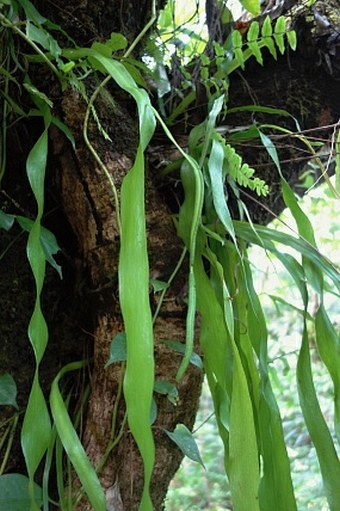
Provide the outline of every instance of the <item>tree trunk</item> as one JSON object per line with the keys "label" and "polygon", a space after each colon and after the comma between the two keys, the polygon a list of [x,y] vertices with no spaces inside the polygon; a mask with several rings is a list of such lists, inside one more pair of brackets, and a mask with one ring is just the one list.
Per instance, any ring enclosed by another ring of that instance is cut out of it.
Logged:
{"label": "tree trunk", "polygon": [[[121,392],[123,372],[122,364],[115,364],[104,369],[109,356],[110,340],[124,329],[118,300],[117,275],[119,240],[112,194],[108,181],[85,146],[81,130],[87,105],[78,93],[67,90],[61,101],[62,117],[76,137],[76,150],[74,154],[67,141],[56,129],[51,133],[55,169],[63,210],[76,237],[80,262],[78,266],[81,275],[78,280],[87,282],[79,299],[88,301],[93,325],[93,363],[91,367],[91,390],[83,439],[88,455],[95,466],[99,463],[110,442],[121,431],[125,408]],[[155,509],[162,509],[168,486],[182,458],[181,453],[168,438],[164,430],[173,430],[178,422],[192,429],[198,404],[203,374],[199,369],[191,366],[178,386],[179,398],[177,405],[172,405],[163,395],[156,398],[158,411],[154,429],[156,448],[156,460],[151,494]],[[113,142],[104,145],[94,122],[90,124],[89,135],[92,143],[108,169],[119,193],[122,180],[132,165],[137,146],[136,111],[131,99],[116,91],[114,86],[111,91],[115,104],[113,108],[102,99],[96,102],[95,107],[101,123]],[[107,495],[107,508],[133,510],[138,509],[143,486],[143,471],[140,456],[127,426],[123,427],[123,434],[115,449],[110,454],[100,474],[100,478]],[[147,174],[146,207],[149,258],[151,277],[166,281],[173,271],[182,251],[182,243],[177,236],[170,214],[153,181],[151,168]],[[186,284],[186,264],[184,264],[173,283],[155,324],[156,379],[174,381],[180,360],[162,341],[169,339],[184,340],[186,307],[182,299],[177,299]],[[90,28],[99,40],[109,37],[111,31],[124,33],[131,43],[150,18],[151,2],[131,2],[127,6],[115,1],[107,11],[107,2],[82,2],[75,11],[77,18]],[[158,298],[150,291],[150,298],[155,309]],[[112,425],[112,412],[117,405],[116,424]],[[87,30],[83,30],[86,41],[81,40],[82,44],[90,44],[86,35]],[[88,509],[87,505],[80,502],[79,509]],[[72,7],[68,4],[67,11],[72,13]]]}
{"label": "tree trunk", "polygon": [[[112,427],[112,413],[122,376],[121,363],[104,369],[109,356],[110,341],[118,333],[124,331],[117,295],[118,236],[111,190],[106,178],[98,168],[81,139],[77,140],[75,159],[67,142],[55,131],[52,136],[59,167],[58,171],[63,208],[77,237],[77,244],[81,252],[81,261],[89,288],[82,299],[90,300],[93,323],[94,359],[91,377],[91,393],[86,422],[84,440],[88,454],[96,466],[108,445]],[[179,421],[192,428],[199,398],[202,375],[197,368],[191,367],[179,385],[179,400],[177,406],[172,405],[164,396],[157,400],[158,410],[157,420],[154,427],[157,455],[152,495],[156,510],[161,508],[168,485],[182,457],[162,429],[173,430]],[[148,244],[151,276],[166,281],[173,271],[182,251],[182,243],[176,235],[171,217],[153,182],[151,172],[148,172],[146,195]],[[161,342],[167,339],[184,339],[185,319],[185,303],[177,299],[185,285],[185,271],[181,270],[172,285],[155,325],[155,335],[156,379],[174,381],[180,359]],[[126,427],[123,436],[116,448],[111,454],[101,474],[102,483],[105,489],[119,491],[125,509],[137,509],[143,486],[142,468],[138,451]],[[112,141],[103,151],[98,144],[98,134],[94,134],[93,141],[119,189],[123,178],[132,165],[132,160],[136,145],[135,119],[125,110],[115,105],[115,113],[106,111],[108,120],[114,118],[116,122],[105,125]],[[75,132],[84,116],[85,104],[78,94],[69,92],[62,101],[66,124]],[[115,433],[119,431],[124,414],[124,402],[120,400]],[[100,104],[95,106],[100,113],[105,109]],[[150,292],[152,301],[156,306],[156,297]]]}

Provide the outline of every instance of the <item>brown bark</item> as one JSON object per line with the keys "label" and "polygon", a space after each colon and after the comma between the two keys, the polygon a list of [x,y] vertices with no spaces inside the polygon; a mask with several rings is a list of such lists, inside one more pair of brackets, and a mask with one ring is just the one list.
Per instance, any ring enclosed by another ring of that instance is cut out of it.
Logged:
{"label": "brown bark", "polygon": [[[94,327],[94,360],[91,379],[92,387],[84,438],[87,450],[94,464],[98,463],[110,438],[112,412],[122,374],[121,366],[102,369],[107,361],[110,339],[123,328],[117,297],[117,261],[119,248],[113,203],[108,183],[86,149],[82,140],[78,137],[75,159],[63,144],[59,151],[61,192],[63,207],[77,237],[82,263],[88,278],[92,296],[91,303]],[[297,29],[300,33],[300,46],[296,54],[290,52],[276,62],[267,58],[263,69],[251,62],[245,75],[241,80],[238,76],[232,77],[230,97],[236,106],[255,102],[287,110],[298,119],[304,129],[319,127],[323,136],[329,136],[331,129],[326,127],[337,121],[338,100],[336,78],[328,75],[324,67],[316,68],[316,55],[320,48],[315,45],[321,41],[314,34],[312,24],[301,27],[301,18],[297,17]],[[182,456],[169,441],[161,428],[173,430],[178,421],[192,427],[197,406],[202,375],[192,366],[179,386],[180,399],[176,408],[164,398],[158,398],[158,417],[154,428],[157,454],[152,493],[155,509],[161,509],[168,485]],[[151,171],[148,175],[146,200],[147,212],[148,244],[151,274],[164,281],[168,278],[180,253],[181,243],[177,237],[169,215],[169,210],[158,192]],[[110,171],[118,189],[133,160],[136,143],[135,117],[128,114],[125,98],[114,112],[108,112],[106,106],[99,103],[96,107],[113,142],[104,146],[99,141],[97,132],[93,126],[91,136],[102,159]],[[122,509],[137,510],[143,484],[142,469],[139,454],[127,427],[119,444],[111,454],[101,474],[101,480],[110,497],[122,501]],[[155,329],[157,378],[173,381],[179,361],[160,341],[170,338],[184,339],[185,305],[175,299],[185,284],[185,272],[181,272],[172,286]],[[247,161],[254,164],[258,172],[271,186],[271,194],[265,206],[276,213],[283,207],[279,190],[279,179],[273,164],[259,147],[245,149],[241,148]],[[303,149],[292,137],[278,143],[283,173],[292,184],[296,184],[305,161],[298,159]],[[74,94],[66,94],[62,104],[66,122],[76,134],[83,119],[85,104]],[[119,18],[120,25],[131,39],[145,21],[138,13],[142,12],[134,7],[137,17]],[[267,210],[259,209],[258,204],[245,199],[255,219],[261,223],[266,223],[270,217]],[[97,1],[91,12],[91,3],[87,3],[85,12],[93,21],[101,8]],[[232,124],[249,123],[251,119],[243,115],[231,120]],[[117,432],[124,413],[123,399],[119,406]],[[259,122],[272,122],[272,118],[258,115]],[[106,27],[98,23],[95,28],[101,27],[104,36]],[[295,128],[290,120],[286,127]],[[143,4],[143,12],[149,12]]]}
{"label": "brown bark", "polygon": [[[90,294],[93,324],[94,356],[91,379],[91,395],[87,416],[84,440],[89,456],[96,466],[109,443],[112,423],[112,413],[122,372],[120,365],[104,369],[109,353],[110,340],[119,332],[124,331],[117,295],[117,269],[119,245],[111,190],[106,178],[97,167],[81,139],[77,139],[77,150],[74,158],[66,141],[61,140],[59,134],[55,132],[52,136],[56,159],[59,163],[60,186],[63,208],[77,237],[83,268],[89,283],[90,291],[83,299],[89,299]],[[157,452],[154,482],[152,491],[155,509],[161,509],[168,485],[182,457],[170,442],[163,429],[173,430],[178,422],[185,423],[188,427],[192,427],[199,397],[202,374],[197,368],[190,368],[178,387],[180,399],[176,407],[164,398],[158,398],[158,416],[154,427]],[[176,235],[171,216],[158,193],[149,172],[147,179],[146,199],[148,244],[151,275],[165,281],[173,271],[182,249],[182,243]],[[162,339],[184,339],[185,317],[185,304],[177,298],[185,284],[185,273],[182,269],[172,285],[155,326],[156,379],[174,380],[180,359],[161,343]],[[143,485],[142,469],[138,453],[127,427],[122,439],[110,456],[101,476],[103,486],[112,493],[112,486],[120,492],[125,509],[137,509]],[[132,164],[131,153],[135,150],[134,121],[125,110],[118,114],[116,107],[114,128],[112,124],[106,126],[113,143],[101,150],[101,157],[110,171],[118,189],[122,180]],[[69,93],[64,98],[63,107],[67,124],[75,132],[84,114],[85,105],[77,94]],[[117,432],[124,414],[123,399],[119,406]],[[94,135],[93,140],[99,151],[98,134]],[[122,138],[122,129],[126,129],[126,136]],[[151,300],[155,302],[156,298],[151,296]],[[119,147],[118,151],[111,148]]]}
{"label": "brown bark", "polygon": [[[45,76],[39,85],[54,101],[55,110],[71,129],[76,139],[75,153],[57,129],[50,129],[51,152],[48,189],[60,208],[69,227],[63,234],[64,226],[58,228],[60,244],[66,248],[71,264],[70,273],[74,272],[71,310],[81,309],[79,317],[74,316],[76,336],[80,342],[89,335],[93,342],[93,361],[90,369],[91,391],[83,437],[83,441],[92,462],[96,465],[106,450],[111,437],[112,413],[123,372],[120,364],[103,369],[108,359],[111,339],[124,328],[118,302],[117,271],[119,244],[112,196],[109,184],[86,147],[81,134],[86,105],[78,94],[69,90],[61,95],[54,81]],[[107,11],[105,2],[76,2],[66,7],[60,1],[49,4],[36,2],[42,14],[59,23],[81,44],[90,44],[93,39],[104,39],[112,31],[124,32],[130,43],[148,21],[151,2],[130,2],[128,7],[116,1]],[[176,407],[163,396],[156,396],[158,415],[154,427],[156,447],[156,463],[151,491],[155,509],[162,509],[168,485],[183,456],[165,434],[164,429],[173,430],[179,421],[192,428],[198,404],[203,374],[191,365],[178,387],[179,399]],[[100,121],[110,135],[112,143],[106,144],[101,140],[94,122],[90,123],[89,136],[112,176],[119,192],[122,180],[132,165],[137,145],[136,108],[131,98],[113,89],[116,105],[112,111],[101,98],[95,105]],[[100,475],[103,486],[107,493],[108,509],[118,509],[122,500],[123,509],[134,511],[138,506],[143,486],[142,464],[136,447],[126,425],[120,442],[110,455]],[[148,243],[151,276],[165,280],[172,274],[182,250],[182,243],[177,236],[170,214],[154,183],[151,170],[147,174],[146,200]],[[156,378],[174,381],[181,357],[164,345],[161,341],[168,339],[184,340],[186,307],[183,299],[177,299],[186,284],[187,262],[183,264],[168,294],[155,325]],[[124,400],[120,397],[114,434],[120,430],[125,411]],[[52,333],[61,342],[71,337],[67,325],[58,324],[58,334]],[[69,355],[58,359],[51,370],[50,379],[66,361],[74,359]],[[150,299],[154,309],[159,298],[150,291]],[[88,509],[85,501],[80,503],[79,509]],[[26,381],[28,389],[30,380],[28,374]],[[75,235],[70,236],[69,226]],[[57,308],[57,316],[63,306]]]}
{"label": "brown bark", "polygon": [[[52,133],[55,161],[58,165],[58,178],[63,209],[76,236],[83,276],[88,281],[89,293],[85,293],[84,300],[90,297],[93,326],[94,357],[91,376],[91,393],[86,420],[84,443],[94,466],[99,462],[107,447],[111,433],[113,408],[122,376],[122,368],[118,365],[104,369],[109,353],[110,340],[119,332],[124,330],[117,295],[117,270],[119,246],[112,195],[109,184],[87,149],[82,139],[80,128],[83,122],[86,106],[78,94],[67,91],[62,102],[64,120],[76,136],[77,149],[75,155],[57,131]],[[178,467],[182,456],[176,447],[172,444],[163,430],[173,430],[179,421],[192,428],[197,408],[203,374],[196,368],[190,367],[186,375],[178,386],[179,398],[177,406],[172,405],[165,397],[157,397],[158,415],[154,426],[156,447],[156,463],[151,491],[155,509],[161,509],[169,483]],[[90,138],[110,172],[118,190],[125,175],[132,165],[137,143],[135,108],[130,99],[125,97],[120,107],[117,103],[114,111],[109,111],[108,106],[100,101],[95,105],[102,124],[110,136],[112,143],[103,145],[94,125],[90,125]],[[165,281],[173,271],[182,249],[182,243],[177,237],[169,212],[157,190],[150,171],[147,178],[146,205],[149,259],[151,275]],[[123,436],[116,448],[110,455],[99,477],[107,493],[108,507],[110,501],[122,502],[122,509],[133,510],[138,508],[143,485],[142,465],[137,449],[126,426]],[[155,325],[155,335],[156,379],[174,380],[180,358],[162,344],[165,339],[184,339],[186,304],[176,299],[185,285],[185,271],[183,267],[171,287]],[[118,409],[115,431],[119,431],[124,414],[124,403],[122,397]],[[145,17],[138,19],[135,32],[140,29]],[[89,3],[86,9],[86,16],[90,16]],[[81,504],[79,509],[87,509],[87,504]],[[156,304],[156,297],[151,296],[151,300]],[[98,2],[92,8],[98,9]]]}
{"label": "brown bark", "polygon": [[[248,62],[245,73],[237,73],[230,78],[230,108],[245,105],[260,105],[287,110],[294,118],[256,113],[237,113],[226,117],[226,124],[233,126],[250,126],[254,124],[275,124],[293,131],[291,135],[268,129],[264,130],[272,139],[278,152],[282,173],[297,193],[301,195],[306,191],[301,186],[301,174],[305,172],[307,163],[316,160],[303,142],[295,136],[299,131],[295,121],[299,123],[301,134],[312,142],[319,142],[324,145],[325,156],[321,158],[331,176],[334,171],[334,165],[327,165],[335,156],[332,138],[340,116],[339,87],[340,75],[338,71],[340,62],[339,39],[340,20],[339,13],[340,4],[338,0],[333,0],[326,3],[318,1],[314,6],[315,10],[332,13],[330,24],[326,30],[319,27],[311,10],[306,8],[293,10],[294,16],[290,26],[296,30],[298,43],[296,52],[288,49],[284,55],[275,60],[265,51],[263,67],[256,63],[255,58]],[[260,141],[256,140],[236,143],[235,148],[242,154],[249,165],[255,168],[257,175],[270,184],[270,196],[261,205],[250,200],[248,205],[253,218],[259,223],[267,223],[274,217],[266,208],[277,214],[285,207],[280,192],[280,180],[276,167],[269,157]],[[314,169],[308,168],[316,181],[320,176],[321,170],[316,164]]]}

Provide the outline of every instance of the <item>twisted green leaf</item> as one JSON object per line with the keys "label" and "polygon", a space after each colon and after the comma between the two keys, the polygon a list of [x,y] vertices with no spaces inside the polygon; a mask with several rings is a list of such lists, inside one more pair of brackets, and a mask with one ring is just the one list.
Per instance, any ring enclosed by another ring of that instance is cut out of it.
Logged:
{"label": "twisted green leaf", "polygon": [[254,416],[248,385],[244,370],[236,344],[233,341],[233,350],[234,358],[232,395],[230,413],[230,456],[229,460],[230,468],[230,484],[234,507],[235,511],[247,511],[251,509],[255,511],[259,511],[260,509],[258,493],[260,480],[259,465],[259,456],[255,429]]}
{"label": "twisted green leaf", "polygon": [[51,426],[48,409],[40,386],[38,372],[40,363],[48,341],[48,335],[47,326],[41,309],[40,298],[44,280],[46,263],[44,250],[41,243],[41,222],[44,206],[44,182],[47,157],[47,127],[42,134],[32,149],[27,159],[27,175],[38,206],[37,216],[29,234],[27,245],[27,254],[34,278],[36,287],[36,300],[28,331],[28,335],[34,351],[36,362],[36,367],[30,395],[22,429],[21,442],[29,477],[29,488],[31,499],[31,511],[35,511],[39,508],[35,500],[34,485],[34,475],[47,449],[50,439]]}
{"label": "twisted green leaf", "polygon": [[217,215],[227,231],[236,243],[234,228],[230,214],[225,197],[224,186],[223,166],[224,158],[224,146],[220,141],[213,139],[210,156],[208,162],[208,167],[210,182],[214,205]]}
{"label": "twisted green leaf", "polygon": [[[284,233],[278,233],[270,238],[268,236],[270,229],[256,226],[256,230],[262,241],[263,247],[273,252],[280,260],[293,278],[300,292],[304,305],[304,328],[301,348],[298,361],[297,374],[300,403],[307,427],[316,450],[319,461],[327,498],[332,511],[338,509],[340,504],[339,497],[339,489],[340,465],[329,430],[321,411],[314,387],[311,368],[306,320],[307,315],[308,297],[306,285],[306,276],[305,267],[308,272],[308,278],[315,286],[317,291],[322,294],[322,279],[321,270],[332,278],[335,285],[339,286],[339,274],[324,257],[320,255],[314,247],[313,234],[309,231],[310,225],[295,204],[290,204],[300,230],[313,244],[301,239],[294,238]],[[322,307],[317,316],[317,328],[318,336],[321,347],[320,351],[332,376],[336,391],[336,407],[338,407],[338,399],[339,383],[334,364],[330,362],[330,357],[335,356],[335,362],[339,360],[338,342],[333,338],[329,339],[329,345],[325,345],[325,332],[331,333],[329,327],[330,323],[325,312]],[[293,257],[278,251],[272,242],[273,238],[299,251],[303,256],[303,267]],[[244,230],[240,223],[235,223],[235,230],[239,235],[244,236],[246,230],[253,242],[261,245],[249,226]]]}
{"label": "twisted green leaf", "polygon": [[331,322],[327,314],[323,303],[321,303],[315,318],[316,338],[320,355],[330,374],[334,385],[334,399],[335,421],[335,430],[337,437],[339,443],[340,441],[340,373],[339,369],[340,365],[340,340],[339,336]]}
{"label": "twisted green leaf", "polygon": [[274,509],[278,511],[296,510],[296,505],[290,471],[290,464],[286,448],[280,414],[271,385],[268,372],[267,341],[267,328],[260,301],[254,289],[249,263],[245,260],[245,275],[247,279],[246,291],[252,295],[247,308],[247,330],[259,361],[260,383],[260,393],[258,415],[260,442],[260,450],[263,461],[263,474],[261,478],[259,495],[261,507],[261,511],[270,511]]}
{"label": "twisted green leaf", "polygon": [[319,462],[326,495],[331,511],[337,511],[340,507],[340,463],[333,442],[332,438],[319,405],[313,381],[309,349],[307,326],[305,321],[302,343],[298,361],[297,372],[298,389],[301,407],[307,427],[316,450]]}
{"label": "twisted green leaf", "polygon": [[94,510],[95,511],[106,511],[106,499],[95,470],[91,464],[71,421],[59,389],[59,381],[67,372],[77,370],[85,365],[82,361],[66,365],[57,375],[52,384],[50,398],[50,404],[52,413],[57,431],[62,444],[74,468]]}
{"label": "twisted green leaf", "polygon": [[139,118],[140,140],[134,165],[123,181],[121,192],[121,239],[119,263],[119,292],[121,308],[124,320],[127,345],[127,359],[124,382],[124,393],[127,409],[129,426],[139,448],[144,464],[144,487],[140,507],[140,511],[149,511],[153,509],[149,489],[155,456],[155,451],[150,422],[150,415],[154,383],[153,327],[149,299],[149,271],[146,239],[145,208],[144,157],[144,151],[154,131],[155,121],[148,96],[144,90],[139,89],[126,69],[119,63],[97,53],[91,59],[105,69],[121,88],[131,94],[137,103]]}

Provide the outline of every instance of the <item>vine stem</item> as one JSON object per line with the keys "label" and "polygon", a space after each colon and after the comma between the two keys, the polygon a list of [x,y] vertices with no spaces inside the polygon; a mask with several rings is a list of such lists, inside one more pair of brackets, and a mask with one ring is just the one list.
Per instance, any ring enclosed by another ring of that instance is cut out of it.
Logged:
{"label": "vine stem", "polygon": [[[98,95],[111,79],[111,75],[107,75],[102,81],[95,90],[90,98],[85,115],[83,127],[83,137],[86,144],[92,155],[104,173],[110,185],[114,198],[117,222],[119,233],[120,235],[122,229],[121,224],[118,192],[113,179],[107,167],[101,159],[99,155],[90,141],[88,135],[88,126],[90,113],[93,108],[94,103]],[[156,20],[156,9],[155,0],[153,0],[152,7],[152,14],[151,18],[123,55],[122,60],[127,58]]]}
{"label": "vine stem", "polygon": [[85,115],[83,127],[83,137],[86,145],[90,151],[93,157],[100,167],[104,173],[110,185],[114,198],[116,213],[117,222],[119,234],[121,234],[121,224],[118,192],[112,177],[107,167],[101,159],[99,155],[90,141],[88,137],[88,126],[90,113],[94,103],[98,95],[103,87],[108,83],[111,78],[112,77],[108,75],[95,90],[92,95],[88,103]]}
{"label": "vine stem", "polygon": [[158,112],[153,108],[154,114],[169,139],[181,153],[192,169],[195,184],[194,199],[194,205],[189,240],[189,273],[188,308],[186,322],[186,334],[185,353],[176,376],[176,381],[179,382],[183,376],[189,364],[193,349],[195,328],[196,296],[196,285],[194,267],[196,252],[196,247],[197,235],[201,219],[201,212],[203,203],[204,187],[202,176],[200,169],[203,160],[199,163],[191,157],[180,147]]}
{"label": "vine stem", "polygon": [[[302,134],[304,132],[294,132],[286,128],[274,125],[268,124],[263,124],[260,128],[273,128],[281,132],[285,133],[298,139],[305,145],[306,145],[310,152],[313,156],[321,171],[321,175],[320,176],[313,185],[309,188],[308,192],[323,178],[326,182],[328,186],[336,198],[340,199],[340,194],[333,185],[328,174],[329,163],[327,163],[327,167],[325,167],[309,140]],[[336,129],[340,124],[340,119],[334,126],[333,137]],[[332,147],[330,153],[332,155]]]}
{"label": "vine stem", "polygon": [[[26,35],[18,26],[12,23],[7,17],[0,13],[0,21],[2,22],[3,26],[11,29],[15,32],[27,42],[34,50],[37,54],[41,56],[51,70],[59,77],[60,75],[58,70],[41,49],[28,37]],[[28,23],[23,23],[26,25]]]}
{"label": "vine stem", "polygon": [[[107,167],[101,159],[99,155],[90,141],[88,135],[88,126],[90,114],[94,107],[94,103],[102,89],[108,84],[111,79],[111,75],[107,75],[102,81],[95,90],[91,96],[88,103],[85,115],[83,127],[83,137],[86,145],[94,158],[104,173],[110,185],[114,198],[117,222],[119,234],[121,235],[122,229],[120,214],[120,208],[118,192],[113,179]],[[96,472],[100,473],[106,462],[110,453],[119,442],[123,435],[125,426],[127,419],[127,413],[125,413],[121,426],[115,437],[118,410],[118,406],[122,393],[125,368],[125,364],[123,364],[119,381],[118,391],[112,415],[112,422],[110,438],[108,445],[96,468]],[[155,0],[153,0],[152,7],[152,14],[151,18],[123,55],[122,60],[127,58],[156,20],[156,5]],[[174,271],[169,280],[170,282],[178,271],[178,263]],[[82,492],[77,499],[77,503],[82,496]],[[180,258],[180,265],[185,256]],[[159,308],[164,295],[162,294]]]}
{"label": "vine stem", "polygon": [[187,252],[187,248],[185,247],[184,247],[175,268],[169,278],[167,282],[167,286],[166,288],[162,290],[155,312],[152,319],[153,323],[155,323],[162,305],[165,295],[168,289],[178,272],[184,260],[185,256]]}
{"label": "vine stem", "polygon": [[8,461],[12,446],[16,429],[18,423],[19,415],[15,414],[12,425],[10,429],[9,437],[6,449],[0,469],[0,475],[2,475],[4,471]]}

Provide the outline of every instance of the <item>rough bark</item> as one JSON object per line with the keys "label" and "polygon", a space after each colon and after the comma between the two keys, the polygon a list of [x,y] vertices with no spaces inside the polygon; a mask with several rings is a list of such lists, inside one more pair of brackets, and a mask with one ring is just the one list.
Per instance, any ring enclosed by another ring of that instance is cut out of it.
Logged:
{"label": "rough bark", "polygon": [[[50,130],[51,152],[48,188],[62,211],[69,227],[65,234],[72,239],[66,240],[59,229],[60,241],[71,261],[70,272],[74,273],[71,310],[81,308],[79,319],[70,312],[76,324],[75,330],[80,346],[86,336],[93,341],[93,362],[90,369],[91,391],[83,439],[92,463],[97,464],[107,447],[111,434],[113,408],[122,376],[121,364],[103,369],[108,359],[110,342],[116,333],[124,329],[117,297],[117,267],[119,247],[112,196],[108,182],[97,166],[84,144],[81,131],[86,105],[77,93],[68,90],[61,95],[54,82],[45,76],[40,82],[41,86],[54,101],[55,108],[66,123],[72,130],[76,140],[76,152],[72,150],[68,143],[56,129]],[[37,2],[42,14],[59,23],[72,34],[79,44],[90,44],[93,39],[103,40],[111,31],[124,32],[131,43],[149,18],[151,2],[130,2],[128,6],[114,1],[108,9],[104,2],[76,2],[66,7],[61,3],[46,4]],[[202,372],[191,366],[178,388],[179,398],[177,406],[172,405],[165,397],[157,396],[158,414],[154,427],[157,450],[152,493],[155,509],[161,509],[169,483],[182,458],[178,449],[169,440],[163,429],[173,430],[178,422],[193,426],[201,388]],[[116,95],[114,88],[112,92],[117,105],[112,111],[101,100],[96,103],[97,113],[112,139],[112,144],[103,144],[93,122],[90,126],[89,136],[113,177],[118,190],[124,177],[132,164],[137,147],[136,108],[131,98]],[[173,271],[182,250],[182,243],[177,237],[171,217],[153,182],[151,172],[147,176],[146,202],[149,257],[151,276],[166,280]],[[100,476],[107,495],[108,509],[119,509],[113,503],[122,500],[124,509],[137,509],[143,485],[142,466],[138,452],[126,425],[122,437],[117,447],[111,454]],[[155,376],[159,379],[174,380],[181,358],[163,344],[162,339],[184,339],[186,306],[183,299],[178,299],[186,283],[185,262],[169,292],[155,326],[157,371]],[[120,397],[115,434],[120,430],[125,410],[123,399]],[[59,367],[72,358],[61,356],[49,369],[51,379]],[[59,323],[58,333],[53,336],[66,342],[70,332]],[[150,300],[155,308],[158,299],[150,292]],[[24,322],[29,320],[29,307],[27,313],[20,316]],[[25,384],[29,389],[30,373],[26,374]],[[6,211],[16,212],[11,202]],[[87,508],[86,503],[80,503],[79,509]],[[8,179],[4,185],[10,190],[10,184]],[[3,363],[7,371],[10,367],[8,363]],[[19,401],[24,404],[27,394]],[[21,337],[25,337],[24,325]],[[50,378],[46,383],[47,390],[50,383]]]}
{"label": "rough bark", "polygon": [[[323,142],[326,155],[323,160],[330,175],[335,168],[326,164],[334,158],[334,139],[332,153],[332,137],[340,116],[339,90],[340,70],[340,0],[316,1],[312,8],[298,1],[275,2],[275,6],[281,4],[280,10],[268,11],[274,21],[282,13],[287,16],[289,27],[296,30],[298,43],[296,52],[288,49],[283,56],[279,53],[276,61],[266,49],[263,53],[264,65],[259,65],[254,58],[249,59],[243,72],[240,68],[229,76],[228,108],[238,107],[247,105],[266,106],[286,110],[292,117],[284,117],[255,112],[240,112],[228,115],[220,123],[227,128],[225,138],[229,139],[247,163],[256,170],[256,174],[270,185],[270,195],[259,203],[255,194],[247,193],[242,196],[255,222],[266,224],[285,207],[280,192],[280,179],[276,168],[259,139],[239,141],[233,140],[233,132],[255,125],[274,124],[298,133],[297,122],[302,134],[314,141]],[[315,159],[296,135],[281,134],[268,128],[264,131],[270,135],[278,151],[283,175],[300,196],[306,191],[301,187],[300,175],[305,171],[308,161]],[[182,138],[196,124],[203,121],[208,113],[207,108],[208,102],[205,88],[198,81],[196,103],[181,119],[176,120],[172,130]],[[194,78],[198,79],[200,62],[189,64]],[[216,28],[216,11],[212,29],[219,38],[225,27]],[[233,193],[230,197],[230,207],[237,216],[237,205],[233,206]],[[316,168],[313,175],[316,179],[320,177],[320,169]],[[176,105],[176,96],[170,101],[173,109]],[[319,24],[321,15],[323,20],[323,25]],[[213,63],[211,71],[215,71]],[[178,75],[173,78],[178,81]],[[246,30],[242,25],[241,30]]]}
{"label": "rough bark", "polygon": [[[292,115],[295,119],[255,113],[238,113],[226,118],[226,123],[232,126],[259,124],[275,124],[293,131],[293,135],[281,134],[273,130],[271,136],[279,155],[282,173],[297,193],[301,195],[306,191],[301,185],[301,175],[306,169],[306,163],[315,160],[305,145],[295,135],[298,131],[295,121],[299,123],[301,134],[314,141],[323,142],[325,156],[321,158],[329,174],[334,173],[334,166],[328,164],[334,159],[334,134],[340,115],[339,89],[340,39],[339,35],[340,23],[340,4],[338,0],[327,2],[316,2],[313,9],[325,13],[330,21],[327,29],[319,28],[312,10],[305,8],[293,9],[291,25],[297,32],[298,47],[295,52],[289,50],[275,61],[269,54],[265,55],[264,67],[257,64],[254,59],[247,64],[246,72],[232,76],[230,87],[230,107],[252,104],[284,109]],[[235,146],[244,157],[248,164],[254,167],[258,175],[270,183],[271,193],[262,206],[250,200],[249,207],[253,217],[258,223],[266,223],[274,217],[266,208],[277,214],[284,206],[280,192],[279,176],[275,166],[266,153],[261,143],[257,140]],[[316,164],[314,169],[309,168],[315,180],[320,177],[321,171]]]}
{"label": "rough bark", "polygon": [[[104,369],[109,353],[110,340],[119,332],[124,331],[117,295],[117,269],[119,245],[111,190],[105,177],[97,167],[81,139],[77,140],[77,151],[73,156],[67,143],[56,132],[53,136],[56,159],[59,163],[60,186],[63,208],[77,237],[85,277],[89,287],[83,299],[91,301],[93,323],[94,359],[91,378],[92,387],[87,417],[84,439],[87,450],[94,464],[98,463],[108,444],[112,425],[112,412],[123,371],[120,365]],[[197,368],[191,368],[179,386],[179,401],[177,406],[171,405],[166,398],[158,398],[158,413],[155,429],[157,452],[154,483],[152,491],[155,508],[160,509],[169,483],[182,457],[173,447],[162,429],[172,430],[179,421],[192,428],[199,397],[202,374]],[[176,235],[171,217],[148,173],[146,199],[148,243],[151,275],[166,281],[174,269],[183,246]],[[161,341],[168,339],[184,339],[185,303],[177,298],[185,284],[183,269],[174,281],[155,326],[156,379],[174,380],[179,360]],[[137,509],[143,483],[140,458],[127,427],[123,437],[109,459],[101,475],[103,486],[112,493],[112,486],[120,493],[125,509]],[[103,149],[96,145],[119,190],[123,178],[131,166],[136,143],[134,118],[126,110],[118,112],[117,107],[114,114],[115,123],[105,126],[113,142]],[[63,102],[66,123],[75,131],[84,115],[86,105],[76,93],[68,93]],[[119,404],[117,432],[124,414],[124,400]],[[151,295],[151,301],[156,305],[156,297]],[[96,133],[93,138],[95,144],[98,138]],[[108,118],[113,118],[106,109]]]}
{"label": "rough bark", "polygon": [[[119,244],[112,194],[106,178],[98,168],[83,141],[80,129],[83,122],[86,105],[77,93],[66,91],[61,103],[62,116],[75,135],[77,148],[74,154],[64,139],[55,130],[51,134],[55,167],[62,206],[77,240],[81,276],[77,280],[86,283],[82,290],[81,300],[88,300],[93,324],[93,364],[91,370],[91,393],[85,425],[84,443],[92,462],[96,465],[105,451],[111,435],[113,408],[122,376],[122,366],[113,366],[103,369],[108,358],[111,339],[119,332],[124,330],[117,295],[117,271]],[[179,400],[175,407],[164,397],[157,398],[158,413],[155,425],[156,459],[153,484],[151,491],[155,509],[161,509],[169,483],[182,458],[163,430],[173,430],[179,421],[192,428],[197,409],[203,373],[191,366],[178,387]],[[98,101],[95,106],[102,123],[113,143],[103,145],[94,124],[90,126],[90,138],[108,169],[119,192],[122,180],[132,165],[137,145],[136,110],[131,98],[119,96],[113,88],[112,92],[116,106],[112,111],[104,101]],[[150,171],[147,177],[146,204],[148,243],[151,276],[165,280],[170,276],[181,253],[182,244],[177,236],[168,210],[157,190]],[[138,452],[127,426],[117,448],[111,453],[100,475],[103,486],[107,492],[108,508],[112,507],[112,502],[122,502],[122,509],[137,510],[143,486],[142,465]],[[166,339],[184,339],[186,304],[177,298],[185,286],[185,267],[183,267],[171,287],[155,325],[156,379],[174,380],[180,359],[161,342]],[[109,36],[107,30],[123,32],[131,42],[148,20],[151,2],[130,2],[128,6],[113,1],[112,9],[105,10],[105,24],[99,21],[104,6],[99,2],[86,2],[76,10],[78,18],[93,21],[100,39]],[[120,428],[124,413],[124,401],[120,398],[115,429],[116,435]],[[149,296],[155,307],[157,296]],[[86,504],[81,503],[79,509],[87,508]]]}

